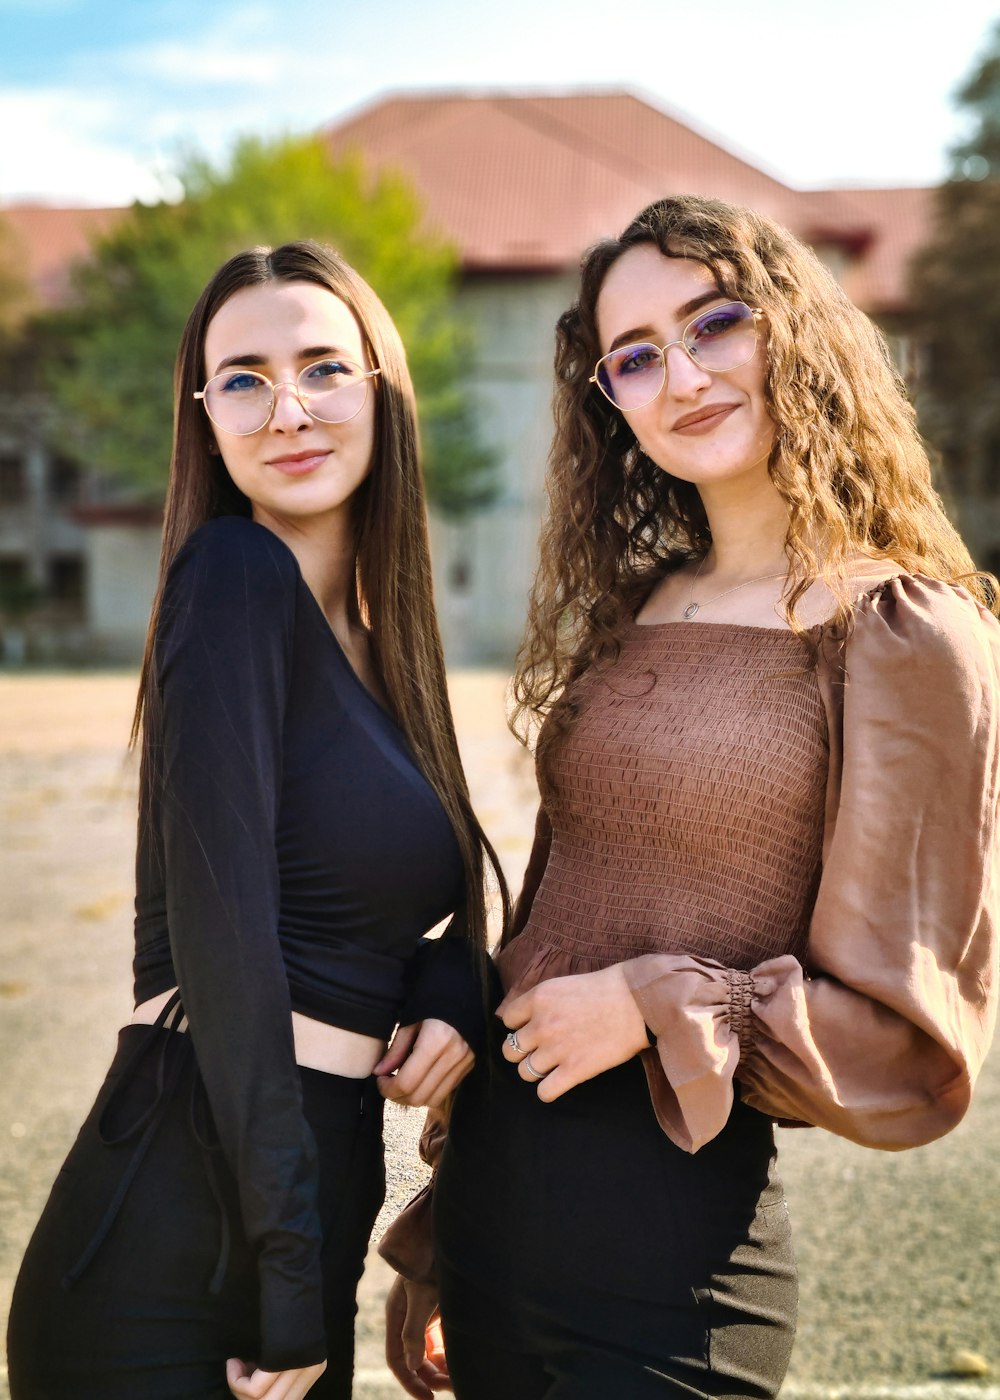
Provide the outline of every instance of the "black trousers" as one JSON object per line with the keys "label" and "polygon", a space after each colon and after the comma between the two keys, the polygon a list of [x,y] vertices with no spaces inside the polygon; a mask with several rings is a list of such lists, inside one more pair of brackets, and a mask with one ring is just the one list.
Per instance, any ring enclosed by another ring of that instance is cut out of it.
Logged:
{"label": "black trousers", "polygon": [[660,1400],[680,1396],[772,1399],[778,1391],[790,1357],[797,1302],[797,1280],[782,1189],[775,1172],[771,1122],[738,1101],[723,1134],[692,1156],[673,1146],[655,1121],[641,1065],[636,1059],[578,1087],[547,1105],[496,1052],[491,1064],[480,1064],[459,1090],[435,1189],[436,1252],[445,1340],[457,1400]]}
{"label": "black trousers", "polygon": [[[15,1288],[9,1324],[8,1353],[11,1400],[231,1400],[225,1380],[226,1357],[253,1360],[258,1353],[258,1292],[256,1263],[241,1226],[235,1182],[219,1150],[187,1035],[164,1029],[128,1025],[121,1032],[112,1069],[58,1177],[29,1246]],[[309,1393],[318,1400],[349,1400],[352,1381],[356,1292],[372,1225],[385,1193],[381,1100],[374,1079],[357,1081],[302,1068],[303,1107],[319,1148],[324,1287],[329,1357],[327,1372]]]}

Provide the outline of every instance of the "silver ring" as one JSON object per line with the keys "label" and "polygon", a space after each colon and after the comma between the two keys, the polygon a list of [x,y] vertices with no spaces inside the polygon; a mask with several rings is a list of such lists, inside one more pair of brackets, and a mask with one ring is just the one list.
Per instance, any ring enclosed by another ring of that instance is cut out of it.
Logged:
{"label": "silver ring", "polygon": [[507,1043],[514,1052],[524,1057],[527,1053],[520,1045],[517,1038],[517,1032],[515,1030],[509,1032],[506,1037]]}
{"label": "silver ring", "polygon": [[550,1071],[541,1072],[537,1071],[531,1063],[531,1051],[525,1057],[522,1063],[524,1067],[533,1078],[540,1081],[545,1078]]}

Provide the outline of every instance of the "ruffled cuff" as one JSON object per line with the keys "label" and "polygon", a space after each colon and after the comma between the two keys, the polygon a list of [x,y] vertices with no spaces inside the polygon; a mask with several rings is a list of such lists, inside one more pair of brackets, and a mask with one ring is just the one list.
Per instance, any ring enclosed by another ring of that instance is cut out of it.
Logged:
{"label": "ruffled cuff", "polygon": [[[435,1283],[433,1244],[433,1193],[434,1177],[422,1190],[407,1204],[385,1232],[377,1247],[377,1252],[399,1274],[413,1282]],[[429,1109],[419,1141],[419,1155],[435,1172],[447,1138],[447,1114],[441,1110]]]}
{"label": "ruffled cuff", "polygon": [[728,1120],[734,1101],[733,1079],[740,1058],[752,1049],[755,981],[752,973],[727,968],[713,961],[687,955],[651,954],[624,963],[624,971],[630,988],[647,1026],[656,1037],[656,1048],[641,1052],[654,1108],[663,1131],[682,1150],[693,1153],[717,1135]]}
{"label": "ruffled cuff", "polygon": [[398,1274],[413,1282],[435,1283],[433,1240],[433,1179],[411,1200],[387,1229],[377,1247],[377,1252]]}

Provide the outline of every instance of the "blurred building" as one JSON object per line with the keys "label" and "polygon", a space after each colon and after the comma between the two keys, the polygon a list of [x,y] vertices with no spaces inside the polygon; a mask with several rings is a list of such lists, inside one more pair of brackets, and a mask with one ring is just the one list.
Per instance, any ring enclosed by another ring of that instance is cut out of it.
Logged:
{"label": "blurred building", "polygon": [[[433,523],[438,602],[451,663],[510,662],[520,632],[533,564],[550,430],[550,381],[555,320],[572,298],[580,254],[595,239],[619,232],[641,207],[669,192],[688,191],[749,205],[780,221],[813,246],[841,280],[850,297],[882,325],[905,374],[915,362],[906,290],[907,262],[929,234],[931,191],[920,189],[808,191],[792,189],[647,101],[621,91],[547,96],[455,93],[388,96],[322,132],[334,157],[357,152],[372,170],[395,170],[408,179],[424,203],[426,228],[452,241],[461,260],[460,306],[476,331],[477,357],[471,387],[484,439],[498,452],[502,489],[495,504],[460,524]],[[77,611],[75,640],[102,656],[134,655],[140,645],[155,569],[155,522],[113,505],[96,463],[68,464],[47,449],[43,418],[0,403],[0,588],[21,578]],[[116,216],[115,211],[13,207],[6,209],[36,291],[50,304],[65,294],[67,267]],[[58,645],[59,625],[70,642],[70,622],[55,620],[51,645]]]}

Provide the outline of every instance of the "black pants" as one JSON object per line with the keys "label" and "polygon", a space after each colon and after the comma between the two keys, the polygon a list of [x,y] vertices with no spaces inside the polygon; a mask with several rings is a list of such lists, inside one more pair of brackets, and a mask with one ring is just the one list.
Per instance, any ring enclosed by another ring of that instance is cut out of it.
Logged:
{"label": "black pants", "polygon": [[775,1172],[771,1123],[738,1101],[723,1134],[692,1156],[674,1147],[655,1121],[641,1065],[637,1060],[604,1074],[546,1105],[497,1053],[491,1065],[480,1064],[458,1093],[434,1196],[436,1247],[445,1340],[457,1400],[663,1400],[673,1396],[773,1398],[777,1393],[789,1361],[797,1300],[797,1283],[784,1196]]}
{"label": "black pants", "polygon": [[[256,1263],[242,1230],[235,1183],[218,1149],[187,1034],[130,1025],[121,1031],[115,1062],[56,1182],[26,1253],[14,1292],[8,1335],[10,1400],[231,1400],[225,1380],[226,1357],[253,1360],[258,1353],[258,1292]],[[309,1393],[316,1400],[349,1400],[353,1373],[355,1298],[371,1228],[384,1195],[382,1100],[374,1080],[353,1080],[302,1068],[303,1107],[319,1148],[324,1287],[329,1359],[327,1372]]]}

